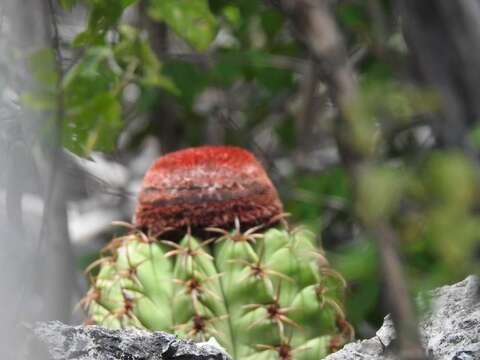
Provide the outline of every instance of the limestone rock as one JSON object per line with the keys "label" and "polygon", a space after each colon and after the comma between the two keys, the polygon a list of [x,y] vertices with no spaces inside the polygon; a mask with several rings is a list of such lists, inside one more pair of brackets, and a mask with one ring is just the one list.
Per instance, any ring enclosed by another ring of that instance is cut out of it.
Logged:
{"label": "limestone rock", "polygon": [[53,359],[58,360],[176,360],[232,360],[226,353],[212,342],[197,344],[190,341],[179,339],[173,335],[162,332],[156,332],[152,333],[134,329],[112,330],[97,326],[68,326],[58,322],[39,323],[34,330],[37,336],[47,343]]}
{"label": "limestone rock", "polygon": [[[420,328],[423,344],[427,354],[431,359],[440,360],[480,360],[480,277],[470,276],[461,282],[450,286],[444,286],[429,293],[427,297],[431,300],[428,311],[420,323]],[[382,327],[373,338],[349,344],[339,351],[329,356],[324,360],[354,360],[358,359],[381,360],[392,360],[396,358],[391,354],[390,346],[395,338],[395,333],[391,318],[387,316]]]}
{"label": "limestone rock", "polygon": [[[35,333],[49,345],[50,352],[55,360],[168,360],[232,360],[215,342],[199,344],[179,339],[172,335],[161,332],[151,333],[134,329],[122,330],[110,330],[96,326],[67,326],[57,322],[39,324],[35,329]],[[420,328],[423,344],[429,357],[435,360],[480,360],[480,278],[472,276],[454,285],[441,287],[426,295],[428,309],[420,323]],[[324,360],[356,360],[360,359],[377,360],[396,360],[391,350],[395,335],[393,324],[388,315],[374,338],[349,344],[339,351],[329,356]]]}

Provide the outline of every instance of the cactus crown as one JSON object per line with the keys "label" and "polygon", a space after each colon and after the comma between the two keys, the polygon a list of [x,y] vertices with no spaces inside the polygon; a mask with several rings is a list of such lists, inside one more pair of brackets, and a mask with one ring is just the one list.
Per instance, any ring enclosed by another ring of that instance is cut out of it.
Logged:
{"label": "cactus crown", "polygon": [[[251,154],[238,148],[218,147],[205,147],[177,152],[159,159],[146,175],[135,216],[135,226],[124,224],[131,231],[127,235],[114,239],[106,248],[103,256],[95,265],[100,265],[100,270],[83,302],[93,322],[114,328],[127,326],[173,332],[180,336],[203,340],[213,335],[235,359],[302,359],[307,360],[320,359],[350,339],[352,332],[343,312],[340,300],[344,283],[342,277],[330,267],[323,253],[316,245],[315,236],[305,229],[290,230],[283,219],[277,193],[263,169]],[[175,241],[168,235],[183,233],[182,237]]]}
{"label": "cactus crown", "polygon": [[283,209],[276,190],[261,165],[251,153],[240,148],[223,146],[205,146],[205,147],[185,149],[169,154],[158,159],[146,174],[135,213],[135,223],[138,228],[144,229],[155,235],[171,232],[185,234],[187,229],[194,233],[204,233],[204,228],[217,227],[225,229],[232,229],[237,218],[244,228],[274,223]]}

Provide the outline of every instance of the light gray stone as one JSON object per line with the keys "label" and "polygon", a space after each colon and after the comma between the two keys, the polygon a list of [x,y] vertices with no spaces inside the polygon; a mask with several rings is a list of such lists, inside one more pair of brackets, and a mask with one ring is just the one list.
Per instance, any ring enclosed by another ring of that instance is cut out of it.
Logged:
{"label": "light gray stone", "polygon": [[[480,360],[480,279],[474,276],[470,276],[463,281],[453,285],[439,288],[427,294],[427,305],[430,310],[426,313],[420,323],[420,328],[423,344],[427,354],[431,359],[440,360]],[[359,360],[363,359],[376,360],[391,360],[396,359],[391,352],[391,345],[395,338],[395,332],[391,318],[387,316],[382,327],[373,338],[346,345],[342,350],[328,356],[325,360]]]}
{"label": "light gray stone", "polygon": [[[150,333],[138,330],[110,330],[96,326],[81,326],[73,327],[64,325],[58,322],[40,323],[35,329],[35,333],[49,345],[50,352],[55,360],[162,360],[166,359],[199,360],[232,360],[229,356],[212,341],[196,345],[190,341],[181,340],[172,335],[161,332]],[[444,286],[429,293],[422,299],[428,309],[420,323],[422,341],[427,355],[434,360],[480,360],[480,278],[471,275],[463,281],[450,286]],[[378,330],[375,337],[346,345],[342,350],[328,356],[325,360],[397,360],[392,351],[392,344],[396,338],[392,320],[387,316],[382,327]]]}
{"label": "light gray stone", "polygon": [[162,332],[148,332],[134,329],[112,330],[97,326],[68,326],[58,322],[38,323],[34,330],[37,336],[48,344],[50,353],[55,360],[176,360],[232,360],[227,354],[212,341],[200,344],[196,344],[191,341],[182,340],[173,335]]}

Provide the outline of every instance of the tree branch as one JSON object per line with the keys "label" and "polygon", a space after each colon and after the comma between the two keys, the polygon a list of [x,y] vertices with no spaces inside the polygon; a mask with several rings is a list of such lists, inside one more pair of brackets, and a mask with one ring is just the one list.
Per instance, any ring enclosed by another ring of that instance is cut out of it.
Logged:
{"label": "tree branch", "polygon": [[[31,155],[38,174],[38,181],[43,191],[44,207],[42,228],[36,241],[31,244],[35,250],[35,257],[26,259],[24,266],[30,270],[28,275],[36,279],[37,290],[42,294],[42,309],[35,316],[47,319],[62,319],[67,322],[71,314],[71,299],[73,280],[73,258],[67,225],[65,194],[65,176],[60,157],[62,137],[63,100],[59,91],[56,121],[53,126],[50,120],[51,114],[31,111],[27,108],[23,109],[21,123],[23,140],[31,150]],[[53,15],[47,2],[34,0],[10,0],[6,3],[14,46],[19,50],[23,60],[27,60],[29,55],[40,49],[55,49],[52,33]],[[26,61],[22,61],[16,66],[19,93],[32,88],[34,81],[26,68]],[[25,299],[31,297],[34,290],[26,288],[29,281],[20,280],[21,288],[18,303],[18,316],[25,312]],[[61,83],[61,71],[58,81],[59,88]],[[60,67],[58,57],[56,66]]]}

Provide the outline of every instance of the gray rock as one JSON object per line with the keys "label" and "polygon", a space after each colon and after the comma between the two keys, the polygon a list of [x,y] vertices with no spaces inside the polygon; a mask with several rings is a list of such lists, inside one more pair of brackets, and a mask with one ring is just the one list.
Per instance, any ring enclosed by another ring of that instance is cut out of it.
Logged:
{"label": "gray rock", "polygon": [[[439,288],[426,295],[429,303],[429,310],[420,323],[420,328],[423,344],[427,354],[431,359],[446,360],[480,360],[480,277],[470,276],[463,281],[453,285]],[[382,327],[373,338],[349,344],[339,351],[329,356],[324,360],[358,360],[362,359],[375,360],[392,360],[397,358],[391,353],[391,345],[396,336],[391,318],[387,316]]]}
{"label": "gray rock", "polygon": [[38,323],[34,330],[35,334],[48,345],[50,353],[55,360],[167,360],[232,360],[222,349],[209,342],[195,345],[192,341],[182,340],[172,335],[162,332],[148,332],[134,329],[122,330],[112,330],[97,326],[68,326],[58,322]]}
{"label": "gray rock", "polygon": [[467,360],[476,360],[480,359],[480,278],[474,276],[470,276],[462,282],[449,286],[442,287],[431,292],[432,302],[430,312],[421,323],[421,331],[423,335],[423,342],[428,354],[437,359]]}
{"label": "gray rock", "polygon": [[[55,360],[117,360],[158,360],[162,359],[203,360],[230,360],[229,356],[214,343],[195,344],[190,341],[181,340],[172,335],[160,332],[151,333],[138,330],[110,330],[96,326],[84,326],[70,327],[57,322],[39,324],[35,329],[36,334],[49,345],[50,352]],[[436,360],[480,360],[480,278],[471,276],[461,282],[450,286],[445,286],[428,293],[426,297],[429,309],[420,323],[423,344],[429,357]],[[392,321],[388,315],[374,338],[349,344],[339,351],[329,356],[324,360],[393,360],[397,359],[392,352],[392,344],[395,339],[395,333]]]}

